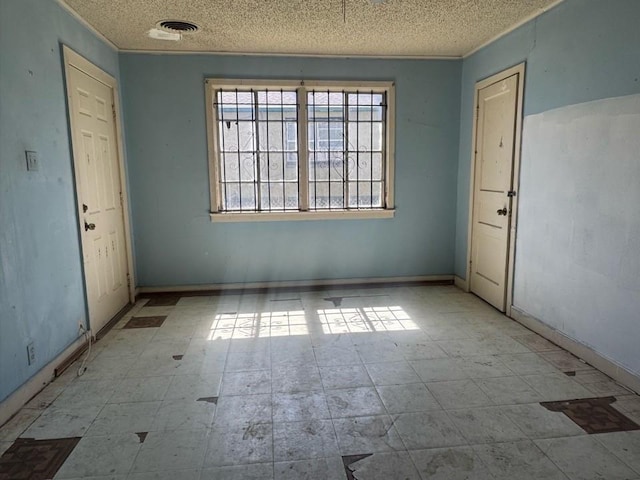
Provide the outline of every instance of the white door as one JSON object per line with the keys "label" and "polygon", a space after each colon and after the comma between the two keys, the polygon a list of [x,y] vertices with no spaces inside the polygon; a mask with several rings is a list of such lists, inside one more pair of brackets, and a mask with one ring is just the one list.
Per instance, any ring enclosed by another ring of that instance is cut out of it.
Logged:
{"label": "white door", "polygon": [[492,84],[478,91],[475,156],[471,253],[471,267],[470,290],[500,310],[505,311],[508,263],[509,259],[509,239],[512,196],[509,192],[513,190],[517,107],[518,97],[518,73],[505,79]]}
{"label": "white door", "polygon": [[114,96],[112,88],[70,65],[68,69],[68,91],[70,98],[70,113],[72,117],[72,134],[74,153],[74,163],[80,215],[84,269],[91,329],[95,334],[129,303],[128,270],[119,162],[114,109]]}

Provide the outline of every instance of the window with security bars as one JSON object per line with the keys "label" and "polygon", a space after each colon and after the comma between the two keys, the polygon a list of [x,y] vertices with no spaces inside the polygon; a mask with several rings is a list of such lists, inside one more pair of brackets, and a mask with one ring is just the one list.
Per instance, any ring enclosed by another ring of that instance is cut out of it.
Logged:
{"label": "window with security bars", "polygon": [[309,209],[315,210],[384,208],[384,159],[386,107],[385,94],[358,90],[354,91],[316,90],[307,91],[307,109],[309,176]]}
{"label": "window with security bars", "polygon": [[360,84],[330,84],[326,82],[276,82],[224,81],[209,79],[207,83],[207,96],[212,108],[208,113],[212,183],[212,214],[327,212],[352,213],[393,209],[393,137],[389,129],[392,124],[390,101],[393,91],[392,83]]}
{"label": "window with security bars", "polygon": [[297,94],[295,90],[235,90],[218,90],[215,101],[218,122],[221,204],[221,210],[229,212],[246,212],[298,210],[299,184],[298,178],[297,117],[298,113]]}

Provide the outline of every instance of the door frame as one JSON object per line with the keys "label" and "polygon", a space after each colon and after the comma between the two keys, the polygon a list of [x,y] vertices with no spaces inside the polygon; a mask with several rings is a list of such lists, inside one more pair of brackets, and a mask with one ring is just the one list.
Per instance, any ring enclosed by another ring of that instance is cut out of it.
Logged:
{"label": "door frame", "polygon": [[523,108],[526,62],[523,62],[477,82],[474,91],[472,140],[471,157],[469,207],[467,251],[466,274],[466,291],[470,293],[471,285],[471,258],[472,250],[475,185],[476,148],[478,123],[479,97],[480,90],[517,74],[518,78],[516,105],[516,122],[514,140],[514,159],[512,177],[512,188],[517,194],[511,198],[508,241],[507,276],[505,287],[506,292],[505,309],[505,314],[510,317],[513,297],[513,282],[514,276],[518,205],[520,196],[519,187],[522,138]]}
{"label": "door frame", "polygon": [[[97,66],[64,44],[62,46],[64,62],[65,83],[67,111],[69,119],[72,165],[75,184],[74,194],[76,202],[76,211],[81,253],[81,258],[84,258],[82,235],[82,229],[84,220],[82,212],[82,203],[80,199],[80,180],[77,170],[76,159],[80,157],[77,151],[80,143],[75,133],[75,121],[73,113],[73,98],[70,87],[70,69],[75,68],[107,86],[113,91],[113,115],[115,126],[115,141],[117,145],[117,151],[120,175],[119,183],[122,194],[122,202],[125,246],[126,255],[129,301],[132,305],[135,301],[135,279],[134,275],[131,226],[125,161],[120,106],[120,99],[117,80]],[[91,322],[86,275],[84,268],[84,262],[80,261],[83,277],[84,291],[88,322],[88,330],[91,330]],[[91,332],[94,336],[99,332]]]}

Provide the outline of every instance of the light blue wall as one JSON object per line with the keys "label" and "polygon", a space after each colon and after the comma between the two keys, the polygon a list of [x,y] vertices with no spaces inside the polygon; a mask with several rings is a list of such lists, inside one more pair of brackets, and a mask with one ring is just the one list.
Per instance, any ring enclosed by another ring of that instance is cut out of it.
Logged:
{"label": "light blue wall", "polygon": [[463,65],[455,272],[465,277],[474,83],[479,80],[525,60],[527,64],[525,91],[523,140],[513,302],[515,306],[640,376],[640,271],[638,235],[640,231],[640,159],[637,142],[640,105],[636,94],[640,93],[640,3],[636,0],[567,0],[554,9],[466,59]]}
{"label": "light blue wall", "polygon": [[466,278],[466,259],[474,87],[476,82],[524,61],[527,65],[524,106],[524,114],[528,115],[568,105],[604,98],[628,95],[640,92],[640,30],[638,23],[640,4],[637,0],[617,0],[605,2],[600,0],[566,0],[557,7],[528,23],[464,60],[462,74],[460,140],[457,194],[456,250],[455,273],[462,278]]}
{"label": "light blue wall", "polygon": [[[453,269],[455,228],[455,187],[457,174],[460,76],[461,61],[408,61],[194,55],[182,56],[122,54],[120,58],[125,114],[138,284],[143,286],[298,280],[313,279],[440,274],[450,274]],[[204,79],[208,76],[247,78],[289,78],[391,80],[396,81],[396,218],[380,220],[242,223],[238,224],[212,224],[209,219],[209,196],[205,116]]]}
{"label": "light blue wall", "polygon": [[[95,37],[52,0],[0,0],[0,402],[71,344],[77,336],[78,322],[86,320],[80,252],[75,203],[60,42],[65,43],[112,74],[118,77],[118,57],[116,52]],[[36,172],[26,172],[25,150],[36,150],[40,158],[40,169]],[[36,363],[28,367],[26,346],[34,341]]]}

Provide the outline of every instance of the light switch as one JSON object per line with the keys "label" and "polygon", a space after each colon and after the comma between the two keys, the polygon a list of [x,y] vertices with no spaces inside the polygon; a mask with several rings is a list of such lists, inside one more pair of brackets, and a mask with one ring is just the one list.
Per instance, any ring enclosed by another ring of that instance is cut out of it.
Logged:
{"label": "light switch", "polygon": [[38,157],[37,152],[33,151],[26,151],[27,170],[30,171],[37,171],[39,168]]}

